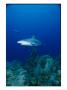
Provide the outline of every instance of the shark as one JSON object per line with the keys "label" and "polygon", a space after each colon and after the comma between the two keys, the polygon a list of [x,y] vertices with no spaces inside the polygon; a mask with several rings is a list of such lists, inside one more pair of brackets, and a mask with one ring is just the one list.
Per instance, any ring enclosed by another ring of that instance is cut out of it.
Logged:
{"label": "shark", "polygon": [[41,45],[41,41],[35,38],[35,36],[30,37],[32,38],[24,39],[17,41],[17,43],[23,46],[40,46]]}

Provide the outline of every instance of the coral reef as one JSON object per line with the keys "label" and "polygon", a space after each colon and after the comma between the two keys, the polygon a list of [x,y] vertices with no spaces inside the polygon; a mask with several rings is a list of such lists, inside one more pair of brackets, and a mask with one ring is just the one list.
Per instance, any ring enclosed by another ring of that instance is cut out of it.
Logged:
{"label": "coral reef", "polygon": [[9,63],[7,63],[6,72],[6,85],[9,86],[60,86],[61,84],[61,65],[60,61],[62,60],[58,59],[55,59],[48,55],[43,55],[41,56],[37,55],[36,51],[34,50],[31,54],[31,55],[28,59],[26,63],[24,65],[22,64],[17,60],[15,60]]}
{"label": "coral reef", "polygon": [[16,61],[11,62],[13,63],[7,64],[7,68],[6,71],[7,69],[6,76],[6,85],[9,86],[24,86],[25,85],[26,75],[25,77],[26,73],[26,70],[24,70],[21,64],[15,60]]}

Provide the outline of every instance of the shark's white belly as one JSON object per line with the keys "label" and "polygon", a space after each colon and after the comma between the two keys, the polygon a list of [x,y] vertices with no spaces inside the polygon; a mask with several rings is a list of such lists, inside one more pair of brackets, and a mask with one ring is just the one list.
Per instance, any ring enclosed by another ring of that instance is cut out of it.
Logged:
{"label": "shark's white belly", "polygon": [[31,42],[25,41],[18,41],[17,43],[21,44],[19,45],[31,46],[32,46]]}

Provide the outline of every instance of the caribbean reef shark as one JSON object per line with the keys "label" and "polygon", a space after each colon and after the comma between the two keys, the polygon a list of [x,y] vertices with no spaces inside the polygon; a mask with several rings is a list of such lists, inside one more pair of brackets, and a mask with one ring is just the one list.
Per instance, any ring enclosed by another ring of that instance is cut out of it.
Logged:
{"label": "caribbean reef shark", "polygon": [[23,46],[37,46],[41,45],[41,43],[37,38],[36,40],[35,36],[32,36],[32,38],[24,39],[16,42],[19,44]]}

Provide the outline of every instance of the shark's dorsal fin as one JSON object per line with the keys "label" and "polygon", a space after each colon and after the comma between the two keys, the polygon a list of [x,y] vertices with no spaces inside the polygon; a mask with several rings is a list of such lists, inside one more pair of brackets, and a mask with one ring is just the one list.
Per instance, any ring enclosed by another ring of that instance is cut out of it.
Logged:
{"label": "shark's dorsal fin", "polygon": [[34,36],[33,34],[32,39],[35,39],[35,35]]}

